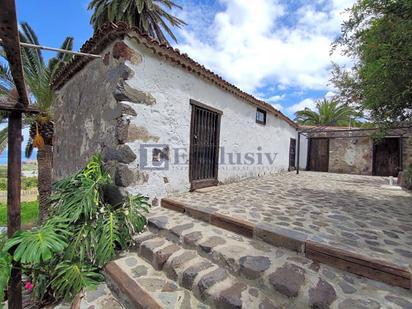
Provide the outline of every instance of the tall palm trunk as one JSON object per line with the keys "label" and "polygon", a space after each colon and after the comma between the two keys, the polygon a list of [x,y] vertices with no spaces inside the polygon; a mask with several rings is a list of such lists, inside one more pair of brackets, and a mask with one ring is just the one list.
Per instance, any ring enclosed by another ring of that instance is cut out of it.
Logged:
{"label": "tall palm trunk", "polygon": [[53,147],[50,145],[45,145],[42,149],[38,149],[37,157],[38,167],[38,182],[39,204],[39,219],[40,223],[44,222],[48,215],[49,203],[49,198],[51,194],[52,188],[52,165]]}

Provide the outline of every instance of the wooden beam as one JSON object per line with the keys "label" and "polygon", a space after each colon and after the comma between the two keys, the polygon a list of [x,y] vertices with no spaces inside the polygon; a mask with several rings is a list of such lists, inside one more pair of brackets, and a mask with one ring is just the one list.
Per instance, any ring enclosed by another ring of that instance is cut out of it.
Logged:
{"label": "wooden beam", "polygon": [[16,6],[14,0],[0,0],[0,37],[2,40],[3,47],[7,57],[15,85],[19,95],[19,102],[25,106],[29,106],[29,101],[24,78],[22,61],[21,56],[19,33],[17,23]]}
{"label": "wooden beam", "polygon": [[0,111],[12,112],[16,112],[30,114],[36,114],[40,113],[40,110],[38,108],[30,106],[24,107],[26,106],[19,105],[15,105],[0,103]]}
{"label": "wooden beam", "polygon": [[[21,168],[22,134],[22,112],[13,112],[9,113],[8,124],[8,158],[7,181],[7,205],[8,227],[8,236],[12,237],[14,233],[20,230],[21,226],[20,210],[21,194]],[[8,304],[9,308],[18,309],[22,309],[22,297],[21,274],[18,265],[14,262],[8,288]]]}

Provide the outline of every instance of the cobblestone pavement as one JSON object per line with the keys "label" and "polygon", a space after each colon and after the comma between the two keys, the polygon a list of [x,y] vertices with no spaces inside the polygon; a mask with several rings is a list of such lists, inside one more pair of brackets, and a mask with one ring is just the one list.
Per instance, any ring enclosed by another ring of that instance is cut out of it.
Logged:
{"label": "cobblestone pavement", "polygon": [[[314,262],[296,252],[281,248],[275,247],[259,240],[247,238],[192,218],[171,210],[157,207],[152,209],[150,217],[151,224],[158,228],[161,232],[154,232],[157,238],[164,235],[187,248],[196,250],[203,256],[227,270],[233,275],[254,288],[245,289],[241,294],[243,302],[249,293],[263,294],[268,297],[266,303],[256,306],[243,304],[243,308],[272,308],[295,309],[318,308],[345,309],[412,309],[412,294],[409,290],[392,286],[342,271],[332,267]],[[181,269],[176,271],[185,273],[193,264],[188,257],[189,262]],[[216,288],[219,288],[219,282],[217,278]],[[140,236],[145,239],[145,232]],[[164,248],[160,246],[159,253]]]}
{"label": "cobblestone pavement", "polygon": [[168,197],[190,205],[218,208],[221,213],[248,220],[255,223],[267,223],[306,233],[312,239],[318,242],[326,243],[336,247],[394,263],[398,265],[412,266],[412,194],[403,190],[389,189],[385,186],[388,182],[386,178],[380,177],[310,172],[302,172],[298,175],[293,172],[268,176],[220,186],[199,192],[176,194]]}

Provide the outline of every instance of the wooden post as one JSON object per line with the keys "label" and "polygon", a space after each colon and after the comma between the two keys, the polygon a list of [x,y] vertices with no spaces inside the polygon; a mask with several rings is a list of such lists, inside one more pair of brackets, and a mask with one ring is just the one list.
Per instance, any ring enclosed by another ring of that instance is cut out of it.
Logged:
{"label": "wooden post", "polygon": [[[8,186],[7,195],[8,223],[8,236],[10,237],[21,228],[20,206],[21,196],[21,165],[22,143],[22,113],[14,111],[9,113],[8,128],[8,159],[7,182]],[[22,297],[21,274],[18,265],[13,264],[8,289],[8,308],[21,309],[22,307]]]}
{"label": "wooden post", "polygon": [[297,161],[296,170],[296,174],[299,174],[300,166],[300,147],[301,133],[299,132],[298,131],[297,147]]}

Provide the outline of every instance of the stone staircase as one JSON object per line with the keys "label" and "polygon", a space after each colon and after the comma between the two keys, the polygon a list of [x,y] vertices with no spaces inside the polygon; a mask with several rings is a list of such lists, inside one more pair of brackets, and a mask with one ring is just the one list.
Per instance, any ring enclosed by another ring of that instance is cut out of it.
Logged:
{"label": "stone staircase", "polygon": [[409,290],[391,286],[316,263],[294,251],[282,248],[220,228],[168,209],[158,207],[153,209],[149,218],[148,229],[135,237],[135,247],[107,265],[105,271],[108,285],[114,295],[127,308],[294,308],[337,308],[341,309],[364,308],[412,308],[412,297]]}

